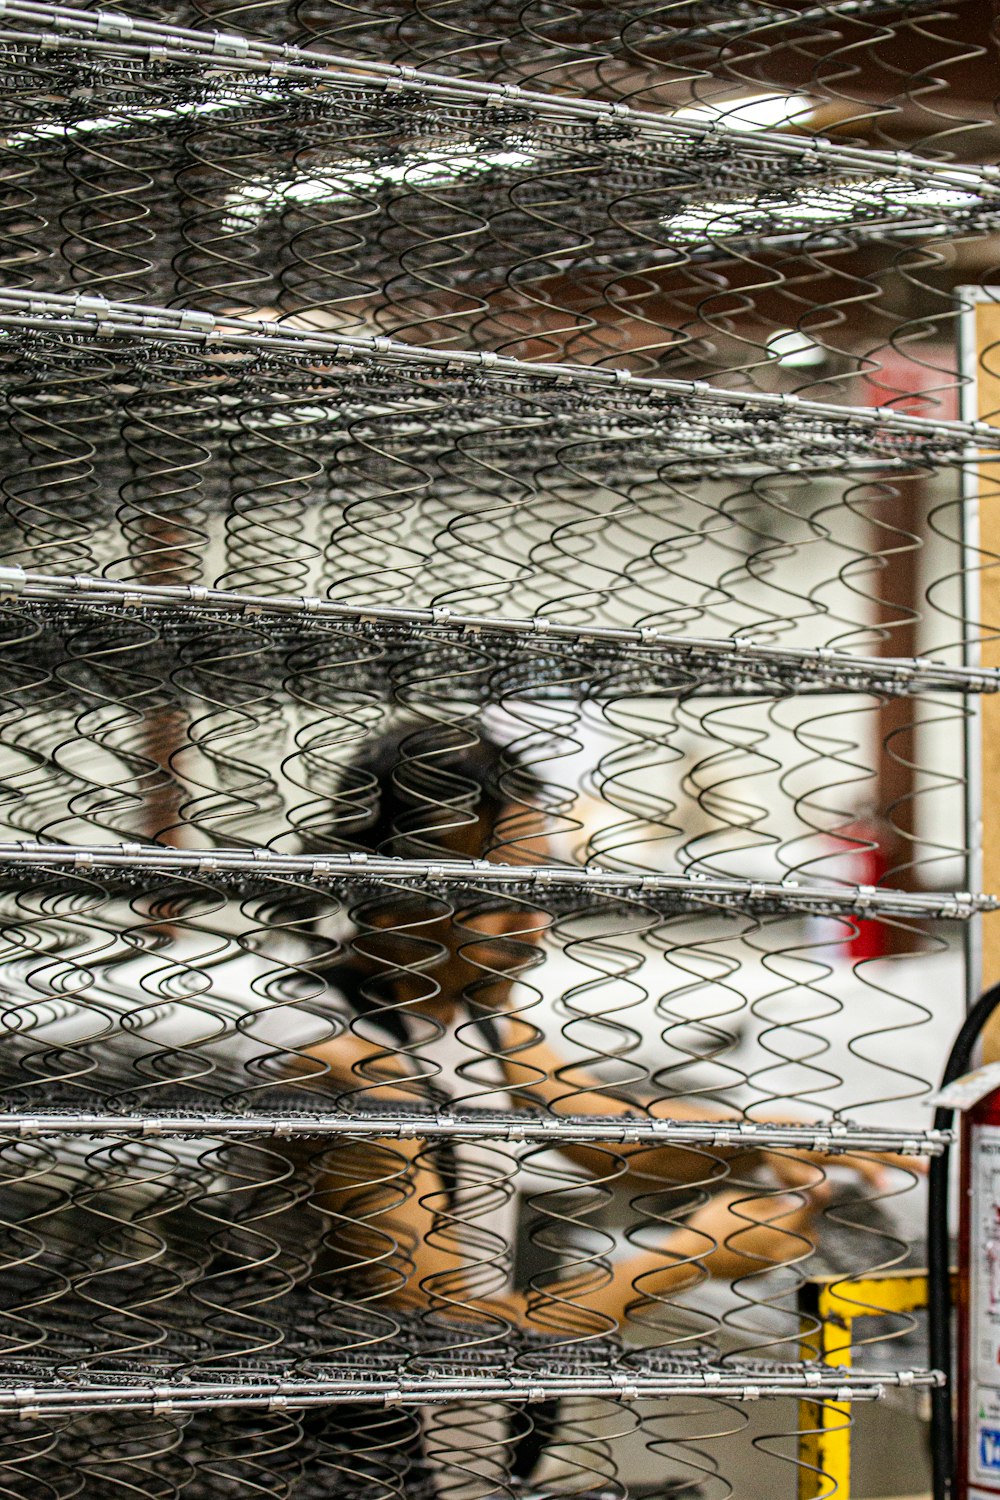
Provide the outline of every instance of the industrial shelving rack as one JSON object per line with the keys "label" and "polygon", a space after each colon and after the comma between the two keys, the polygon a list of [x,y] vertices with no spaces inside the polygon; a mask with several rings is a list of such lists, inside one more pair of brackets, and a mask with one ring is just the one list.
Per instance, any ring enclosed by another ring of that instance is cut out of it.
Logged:
{"label": "industrial shelving rack", "polygon": [[[4,287],[0,294],[5,519],[0,594],[6,745],[29,762],[0,845],[0,886],[20,923],[115,925],[124,902],[149,913],[162,895],[262,911],[311,891],[344,906],[409,892],[450,904],[509,896],[530,910],[657,923],[681,917],[963,923],[1000,906],[996,895],[823,880],[602,864],[296,851],[294,818],[255,844],[247,818],[230,841],[195,809],[139,836],[143,808],[186,746],[185,730],[161,752],[151,731],[213,672],[242,679],[225,705],[250,719],[262,693],[286,699],[314,725],[338,705],[390,700],[419,661],[413,701],[445,702],[455,681],[476,711],[509,701],[576,705],[644,694],[683,700],[996,693],[1000,670],[836,644],[791,643],[772,630],[690,628],[679,610],[631,607],[627,593],[593,589],[579,608],[541,564],[476,572],[492,537],[447,554],[447,522],[399,530],[364,570],[381,515],[338,560],[312,538],[384,476],[420,476],[429,508],[467,484],[458,530],[496,500],[495,473],[524,490],[503,523],[536,539],[557,500],[531,477],[548,466],[579,495],[608,470],[649,508],[662,488],[724,479],[750,487],[786,477],[874,482],[991,462],[994,433],[986,424],[762,388],[706,370],[675,374],[594,358],[539,300],[539,346],[496,332],[512,304],[487,307],[490,287],[532,299],[541,262],[549,279],[704,271],[726,260],[874,247],[900,254],[939,237],[987,237],[1000,227],[1000,169],[793,130],[735,129],[721,116],[626,102],[597,71],[593,98],[569,89],[570,67],[505,79],[503,45],[480,48],[482,72],[378,59],[377,20],[334,53],[319,11],[302,46],[292,44],[294,7],[235,13],[221,30],[103,11],[0,0]],[[39,1423],[72,1453],[89,1416],[138,1412],[171,1425],[209,1476],[214,1462],[196,1414],[261,1412],[300,1423],[314,1409],[402,1411],[506,1402],[529,1414],[542,1402],[587,1397],[621,1406],[707,1395],[733,1403],[788,1396],[845,1404],[939,1381],[927,1367],[830,1370],[815,1361],[723,1356],[709,1349],[639,1353],[614,1339],[569,1341],[382,1316],[387,1332],[365,1332],[364,1310],[338,1305],[338,1342],[294,1303],[255,1356],[202,1328],[193,1355],[191,1289],[158,1287],[134,1350],[83,1338],[89,1271],[65,1302],[63,1339],[28,1287],[0,1365],[0,1414],[21,1419],[1,1473],[11,1495]],[[324,1149],[349,1140],[672,1145],[708,1152],[803,1151],[831,1160],[860,1153],[940,1154],[948,1138],[908,1123],[675,1118],[316,1102],[275,1082],[265,1099],[164,1074],[151,1094],[64,1065],[78,1043],[42,1038],[45,1066],[7,1069],[0,1132],[11,1156],[89,1141],[155,1149],[164,1142],[211,1140],[221,1150],[307,1140]],[[849,0],[804,9],[719,2],[670,6],[662,19],[625,12],[620,28],[672,26],[692,55],[723,56],[729,41],[865,23],[882,37],[929,6]],[[53,706],[99,752],[146,759],[127,795],[102,801],[32,726]],[[25,1222],[9,1262],[13,1286],[45,1253],[44,1213]],[[143,1493],[188,1492],[139,1451],[116,1460]],[[233,548],[228,586],[214,586],[206,538],[220,517]],[[424,202],[428,227],[406,239],[396,188]],[[339,471],[347,433],[363,453],[354,474]],[[351,1481],[384,1494],[406,1481],[367,1474]],[[282,1494],[310,1493],[305,1470],[281,1477]],[[129,674],[137,665],[156,679],[147,702]],[[36,806],[31,780],[56,768]],[[195,1170],[182,1153],[166,1175]],[[53,1496],[65,1481],[38,1469]]]}

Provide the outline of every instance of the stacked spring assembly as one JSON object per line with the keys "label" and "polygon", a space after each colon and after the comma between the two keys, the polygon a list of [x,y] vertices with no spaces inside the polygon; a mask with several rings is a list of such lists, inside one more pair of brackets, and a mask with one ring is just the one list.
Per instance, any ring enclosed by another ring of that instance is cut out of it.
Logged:
{"label": "stacked spring assembly", "polygon": [[1000,900],[969,888],[967,718],[1000,674],[975,663],[959,485],[963,471],[995,462],[995,429],[957,417],[953,287],[983,280],[1000,223],[997,123],[964,103],[994,60],[982,5],[912,0],[388,3],[133,4],[128,14],[0,0],[0,1267],[0,1493],[15,1500],[248,1497],[468,1500],[505,1496],[832,1496],[835,1486],[796,1444],[801,1433],[938,1381],[904,1317],[878,1320],[852,1368],[830,1369],[797,1299],[807,1280],[911,1265],[922,1165],[948,1145],[922,1105],[965,1000],[965,931]]}

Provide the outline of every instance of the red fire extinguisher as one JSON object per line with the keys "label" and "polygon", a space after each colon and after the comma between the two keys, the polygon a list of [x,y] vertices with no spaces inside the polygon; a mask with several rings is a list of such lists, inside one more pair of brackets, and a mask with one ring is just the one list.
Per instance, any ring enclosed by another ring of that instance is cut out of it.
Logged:
{"label": "red fire extinguisher", "polygon": [[[941,1087],[932,1097],[934,1130],[946,1137],[954,1128],[956,1111],[962,1113],[958,1296],[952,1294],[949,1235],[951,1150],[946,1146],[930,1163],[927,1202],[928,1326],[930,1366],[941,1374],[941,1382],[931,1393],[930,1443],[934,1500],[983,1500],[1000,1496],[1000,1063],[993,1062],[967,1072],[987,1025],[1000,1013],[1000,984],[993,985],[976,1000],[964,1018],[945,1062]],[[957,1301],[958,1315],[957,1350],[952,1346],[952,1312]],[[951,1394],[958,1387],[957,1430]]]}
{"label": "red fire extinguisher", "polygon": [[1000,1067],[993,1063],[960,1081],[970,1093],[979,1095],[963,1110],[961,1133],[961,1191],[959,1228],[958,1333],[957,1353],[958,1415],[956,1451],[956,1500],[982,1500],[1000,1496]]}

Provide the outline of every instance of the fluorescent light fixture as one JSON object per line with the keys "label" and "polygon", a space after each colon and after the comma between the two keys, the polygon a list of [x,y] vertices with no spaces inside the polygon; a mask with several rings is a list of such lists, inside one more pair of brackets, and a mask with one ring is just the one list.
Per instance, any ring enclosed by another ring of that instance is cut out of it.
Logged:
{"label": "fluorescent light fixture", "polygon": [[845,225],[877,219],[889,224],[939,209],[972,209],[984,204],[980,194],[952,188],[938,188],[926,182],[912,184],[889,177],[846,181],[833,187],[809,186],[779,200],[762,194],[754,198],[709,201],[685,207],[683,211],[662,221],[673,239],[701,241],[742,234],[786,232],[799,228]]}
{"label": "fluorescent light fixture", "polygon": [[815,110],[815,100],[808,95],[797,93],[753,95],[724,103],[685,106],[673,112],[671,117],[680,121],[711,125],[718,124],[729,130],[748,131],[776,128],[800,122]]}
{"label": "fluorescent light fixture", "polygon": [[778,330],[767,339],[768,353],[777,360],[780,365],[792,368],[810,368],[825,363],[826,351],[806,334],[799,330]]}
{"label": "fluorescent light fixture", "polygon": [[361,158],[340,163],[327,175],[278,179],[269,182],[243,185],[227,199],[227,208],[242,221],[253,223],[291,204],[334,203],[388,186],[400,185],[412,189],[445,187],[465,177],[483,175],[495,170],[516,170],[530,167],[536,159],[534,154],[518,147],[517,142],[509,142],[504,149],[485,151],[469,146],[417,152],[394,162],[378,164]]}
{"label": "fluorescent light fixture", "polygon": [[[62,140],[73,135],[115,132],[136,124],[151,124],[178,118],[189,119],[219,113],[233,107],[234,99],[226,99],[180,102],[157,107],[124,107],[114,116],[98,116],[39,124],[10,135],[4,143],[9,150],[25,147],[46,139]],[[262,102],[275,102],[283,97],[277,91],[265,91],[256,96]]]}
{"label": "fluorescent light fixture", "polygon": [[[696,200],[660,221],[672,243],[697,245],[737,236],[769,235],[869,222],[890,225],[940,210],[973,209],[985,205],[976,168],[968,168],[969,191],[962,187],[961,168],[950,164],[948,186],[887,176],[865,178],[846,176],[838,183],[802,183],[798,189],[780,196],[762,189],[755,197]],[[289,205],[345,201],[395,186],[415,191],[440,189],[496,171],[530,173],[546,154],[530,136],[512,135],[489,151],[469,142],[413,151],[387,162],[373,157],[331,161],[329,170],[240,184],[225,201],[235,227],[250,228]],[[716,125],[724,132],[781,128],[811,112],[815,103],[807,94],[757,94],[722,105],[696,104],[665,114],[669,120]],[[220,99],[123,110],[118,114],[42,124],[12,133],[5,143],[10,150],[29,146],[41,140],[118,131],[130,125],[210,117],[231,108],[232,100]],[[264,101],[282,97],[276,92],[264,89],[259,96]],[[926,163],[927,174],[933,174],[933,163]]]}

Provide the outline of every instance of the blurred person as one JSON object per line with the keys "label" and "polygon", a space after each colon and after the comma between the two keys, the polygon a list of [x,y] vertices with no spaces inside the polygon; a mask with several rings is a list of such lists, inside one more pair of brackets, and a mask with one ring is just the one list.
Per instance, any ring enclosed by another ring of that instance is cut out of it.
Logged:
{"label": "blurred person", "polygon": [[[829,1198],[822,1156],[800,1151],[730,1153],[669,1145],[577,1144],[552,1140],[564,1168],[541,1167],[554,1195],[548,1218],[566,1231],[555,1271],[522,1294],[509,1287],[515,1224],[515,1166],[503,1144],[393,1139],[338,1149],[336,1163],[323,1173],[315,1205],[332,1218],[341,1262],[364,1276],[369,1295],[407,1304],[498,1316],[539,1328],[612,1331],[634,1314],[710,1276],[735,1279],[807,1257],[815,1247],[815,1217]],[[635,1116],[641,1112],[682,1122],[740,1118],[717,1104],[675,1098],[637,1103],[552,1047],[517,1000],[519,979],[538,962],[547,918],[536,906],[490,895],[444,917],[433,897],[404,890],[386,896],[384,889],[353,907],[358,926],[346,957],[328,972],[341,1006],[344,1032],[304,1054],[322,1079],[339,1087],[355,1106],[465,1105],[513,1110],[542,1106],[552,1115]],[[341,847],[392,856],[546,862],[547,844],[528,802],[542,787],[532,772],[488,734],[411,728],[382,735],[346,767],[337,834]],[[640,1249],[598,1254],[596,1231],[586,1229],[587,1185],[617,1185],[646,1200],[649,1211]],[[864,1183],[880,1190],[895,1158],[851,1157],[850,1166]]]}

